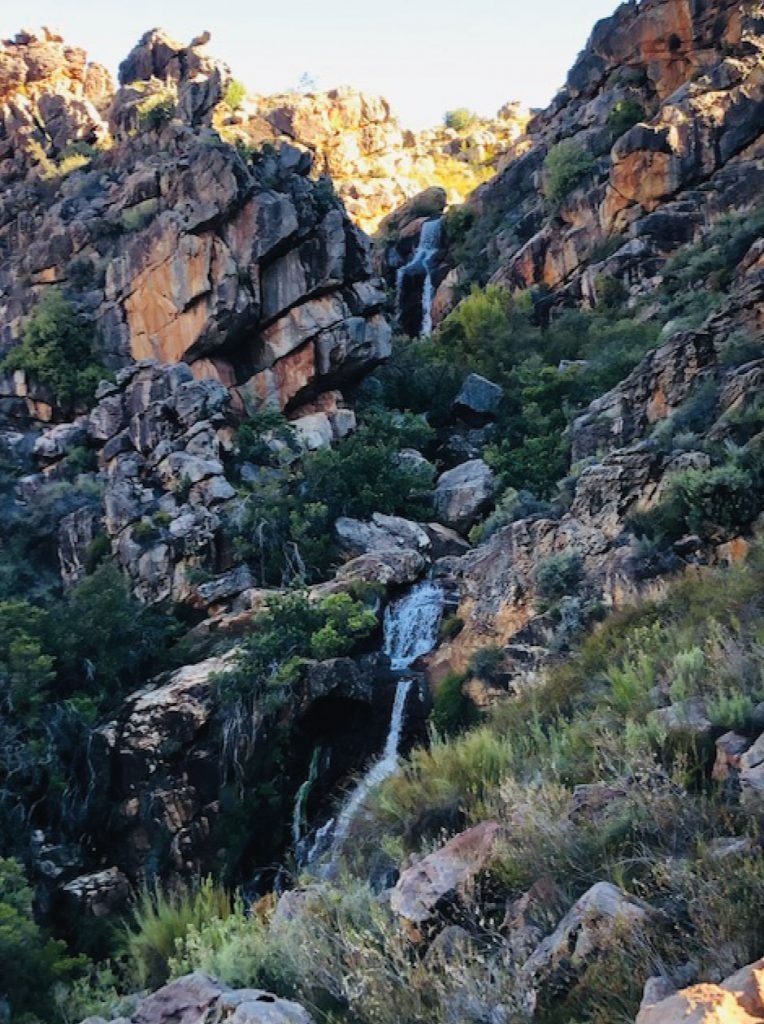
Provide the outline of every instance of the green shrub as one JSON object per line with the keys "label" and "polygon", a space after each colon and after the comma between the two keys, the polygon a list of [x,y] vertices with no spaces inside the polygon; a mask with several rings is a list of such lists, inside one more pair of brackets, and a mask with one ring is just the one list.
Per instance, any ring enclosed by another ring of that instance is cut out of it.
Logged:
{"label": "green shrub", "polygon": [[176,95],[171,89],[164,89],[148,96],[137,104],[138,124],[141,131],[160,129],[171,121],[175,115],[176,109]]}
{"label": "green shrub", "polygon": [[473,726],[479,718],[479,712],[473,701],[464,692],[463,687],[466,680],[465,674],[449,673],[436,687],[431,718],[432,725],[441,736],[453,736]]}
{"label": "green shrub", "polygon": [[562,552],[549,556],[538,563],[534,573],[537,590],[541,597],[550,600],[556,600],[569,594],[576,588],[582,577],[583,568],[580,556],[572,552]]}
{"label": "green shrub", "polygon": [[466,108],[457,108],[446,112],[443,119],[445,127],[459,132],[463,132],[470,128],[478,120],[478,116],[473,112]]}
{"label": "green shrub", "polygon": [[55,1004],[56,987],[65,983],[86,967],[86,958],[68,956],[64,942],[51,940],[35,921],[33,914],[33,894],[19,862],[11,858],[0,858],[0,1002],[6,1005],[10,1021],[17,1021],[21,1024],[42,1024],[53,1019]]}
{"label": "green shrub", "polygon": [[236,80],[232,80],[228,85],[225,91],[223,101],[230,111],[234,112],[239,109],[246,97],[246,86],[240,81]]}
{"label": "green shrub", "polygon": [[21,370],[50,389],[57,404],[68,411],[87,409],[93,404],[95,391],[100,380],[108,375],[97,359],[97,343],[92,323],[76,311],[60,289],[50,288],[38,302],[24,327],[21,344],[10,351],[0,365],[4,370]]}
{"label": "green shrub", "polygon": [[231,894],[213,882],[210,877],[193,886],[178,886],[168,890],[144,888],[139,894],[133,908],[130,923],[126,926],[123,938],[123,949],[132,982],[140,987],[157,988],[168,979],[170,972],[169,962],[176,950],[178,943],[182,943],[190,928],[200,928],[210,920],[225,920],[233,911]]}
{"label": "green shrub", "polygon": [[569,194],[591,176],[596,166],[594,159],[583,147],[572,139],[565,139],[550,149],[544,163],[544,193],[552,209],[558,208]]}
{"label": "green shrub", "polygon": [[608,114],[607,123],[611,131],[614,141],[638,123],[644,121],[646,113],[644,108],[639,102],[627,98],[616,103]]}

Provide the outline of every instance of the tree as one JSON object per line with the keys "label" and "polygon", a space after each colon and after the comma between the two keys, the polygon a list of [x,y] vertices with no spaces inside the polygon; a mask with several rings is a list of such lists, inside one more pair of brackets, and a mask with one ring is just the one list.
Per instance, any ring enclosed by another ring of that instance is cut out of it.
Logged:
{"label": "tree", "polygon": [[107,373],[96,357],[96,338],[92,323],[75,309],[59,288],[50,288],[37,304],[24,327],[21,344],[9,352],[0,367],[7,370],[21,370],[50,389],[56,403],[68,412],[88,408],[93,404],[96,387]]}

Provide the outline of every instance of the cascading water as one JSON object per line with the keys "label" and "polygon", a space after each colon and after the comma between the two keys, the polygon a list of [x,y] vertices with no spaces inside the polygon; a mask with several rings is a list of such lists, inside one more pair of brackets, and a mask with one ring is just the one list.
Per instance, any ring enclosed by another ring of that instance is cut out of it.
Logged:
{"label": "cascading water", "polygon": [[392,668],[397,671],[405,671],[418,658],[430,652],[436,644],[443,612],[444,596],[442,589],[427,580],[416,585],[405,595],[387,607],[384,619],[384,652],[390,656]]}
{"label": "cascading water", "polygon": [[424,273],[421,308],[420,336],[432,334],[432,307],[435,289],[432,275],[441,243],[442,225],[442,218],[436,218],[425,222],[422,227],[417,247],[408,263],[398,270],[396,278],[396,297],[399,317],[401,312],[404,280],[408,274],[415,272]]}
{"label": "cascading water", "polygon": [[[416,659],[430,652],[436,646],[444,604],[444,592],[433,583],[425,581],[416,585],[405,595],[388,606],[385,613],[383,629],[383,650],[390,656],[392,669],[404,673]],[[398,750],[405,720],[406,705],[413,683],[412,679],[403,677],[398,681],[387,738],[381,757],[370,768],[347,800],[336,821],[331,819],[317,832],[313,845],[305,858],[308,864],[314,863],[322,854],[332,847],[336,848],[348,834],[349,828],[371,789],[389,777],[395,770],[398,760]]]}
{"label": "cascading water", "polygon": [[317,778],[321,750],[320,746],[316,746],[311,757],[308,776],[298,789],[295,800],[292,826],[293,844],[296,851],[301,844],[302,832],[305,825],[307,800],[311,790]]}

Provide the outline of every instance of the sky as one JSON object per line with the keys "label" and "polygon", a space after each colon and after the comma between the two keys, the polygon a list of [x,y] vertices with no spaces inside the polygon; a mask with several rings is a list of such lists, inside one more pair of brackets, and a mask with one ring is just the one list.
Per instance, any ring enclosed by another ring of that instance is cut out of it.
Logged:
{"label": "sky", "polygon": [[218,5],[206,0],[75,0],[2,0],[0,7],[0,39],[12,38],[20,29],[45,25],[59,30],[68,42],[86,48],[90,59],[104,64],[113,71],[144,31],[159,25],[184,44],[206,29],[213,35],[208,52],[226,62],[250,91],[268,94],[295,87],[303,73],[311,76],[321,90],[345,84],[387,97],[405,127],[418,129],[441,122],[445,111],[463,106],[489,117],[508,100],[519,100],[524,107],[543,107],[552,99],[597,20],[612,13],[618,0],[453,0],[380,0],[376,3],[316,0],[226,0]]}

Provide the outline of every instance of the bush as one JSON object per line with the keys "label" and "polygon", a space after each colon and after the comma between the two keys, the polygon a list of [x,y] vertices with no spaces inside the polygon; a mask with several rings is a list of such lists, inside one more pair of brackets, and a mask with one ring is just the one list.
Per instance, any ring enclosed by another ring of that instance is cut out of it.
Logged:
{"label": "bush", "polygon": [[19,862],[11,858],[0,858],[0,1006],[5,1004],[10,1014],[10,1020],[26,1024],[51,1021],[54,1015],[56,986],[66,982],[85,968],[85,957],[72,957],[67,954],[65,944],[47,937],[45,933],[35,922],[33,914],[33,894]]}
{"label": "bush", "polygon": [[194,886],[179,886],[166,890],[144,888],[139,895],[133,908],[131,922],[126,926],[123,938],[123,949],[132,982],[140,987],[158,988],[168,979],[170,972],[170,959],[191,928],[199,929],[210,920],[225,920],[233,911],[231,894],[214,883],[209,877]]}
{"label": "bush", "polygon": [[456,108],[445,113],[444,118],[444,126],[458,132],[463,132],[470,128],[478,119],[478,115],[466,108]]}
{"label": "bush", "polygon": [[137,104],[138,123],[140,130],[158,130],[170,122],[175,115],[176,109],[176,95],[171,89],[164,89],[148,96]]}
{"label": "bush", "polygon": [[608,114],[607,123],[611,131],[614,140],[624,134],[634,126],[645,119],[645,109],[641,104],[632,99],[625,99],[617,102]]}
{"label": "bush", "polygon": [[543,598],[551,600],[557,600],[569,594],[576,588],[582,577],[583,568],[580,556],[572,552],[563,552],[549,556],[538,563],[535,570],[535,581],[539,595]]}
{"label": "bush", "polygon": [[50,389],[56,403],[68,412],[86,409],[93,405],[96,386],[107,374],[96,358],[96,337],[92,324],[76,311],[60,289],[50,288],[38,302],[24,327],[21,344],[9,352],[0,366],[4,370],[21,370]]}
{"label": "bush", "polygon": [[453,736],[473,726],[479,718],[479,712],[473,701],[464,692],[463,687],[466,677],[458,673],[450,673],[437,685],[430,722],[441,736]]}
{"label": "bush", "polygon": [[582,146],[570,138],[560,142],[549,151],[544,163],[544,193],[552,209],[558,208],[569,194],[592,174],[596,166],[594,159]]}
{"label": "bush", "polygon": [[224,96],[223,101],[231,112],[235,112],[242,104],[246,96],[246,88],[242,82],[237,80],[232,80],[227,87]]}

